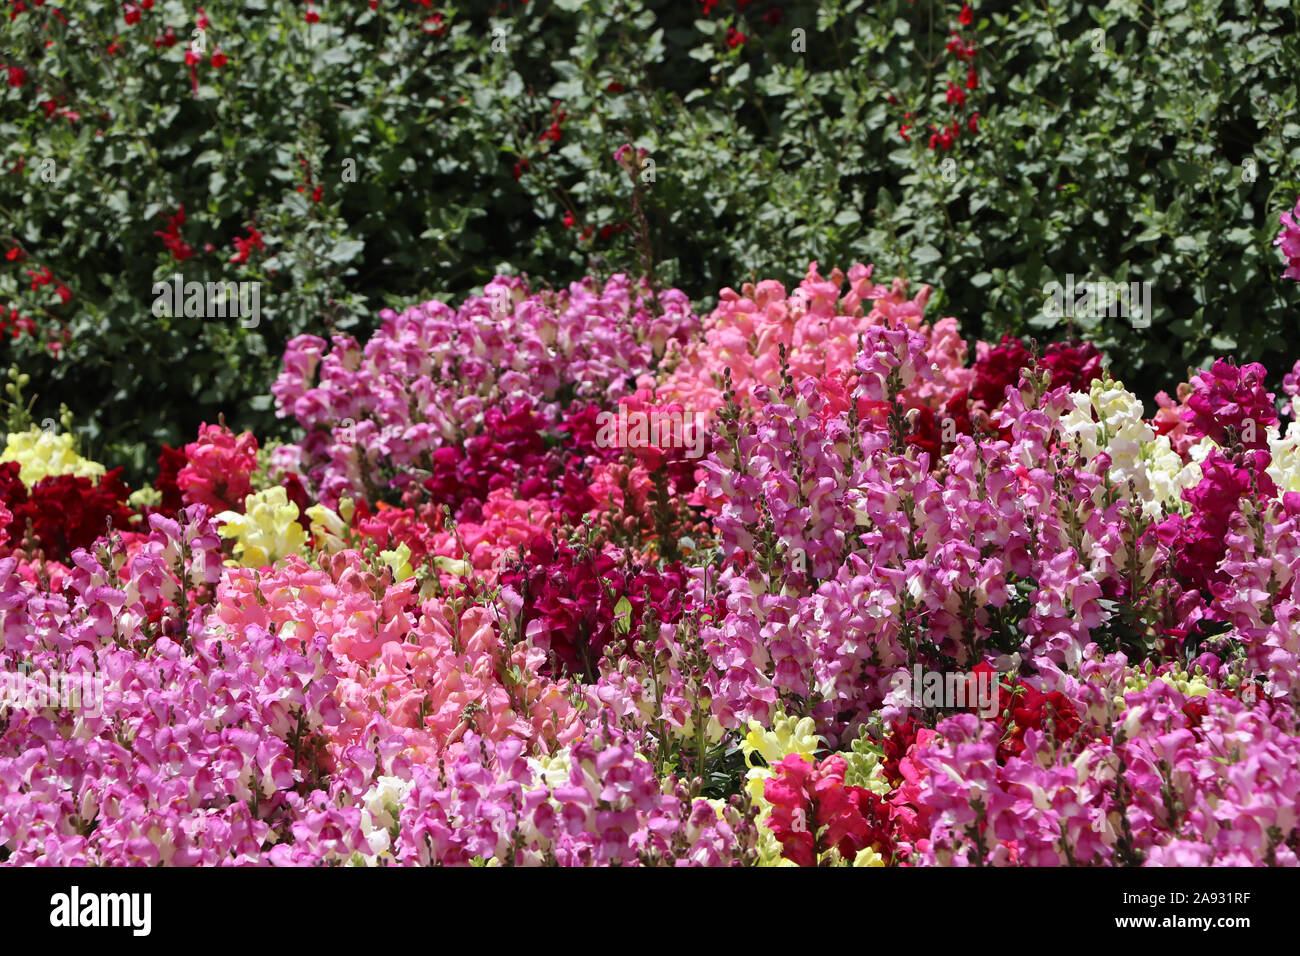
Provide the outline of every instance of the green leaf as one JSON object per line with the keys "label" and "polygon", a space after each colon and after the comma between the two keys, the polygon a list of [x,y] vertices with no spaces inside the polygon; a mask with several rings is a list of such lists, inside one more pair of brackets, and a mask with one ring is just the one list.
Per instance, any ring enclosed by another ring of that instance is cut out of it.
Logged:
{"label": "green leaf", "polygon": [[365,242],[361,240],[343,239],[337,242],[326,256],[330,261],[341,264],[349,263],[365,249]]}
{"label": "green leaf", "polygon": [[613,623],[616,633],[623,634],[627,634],[630,630],[631,621],[632,605],[626,596],[622,596],[616,604],[614,610],[614,618]]}

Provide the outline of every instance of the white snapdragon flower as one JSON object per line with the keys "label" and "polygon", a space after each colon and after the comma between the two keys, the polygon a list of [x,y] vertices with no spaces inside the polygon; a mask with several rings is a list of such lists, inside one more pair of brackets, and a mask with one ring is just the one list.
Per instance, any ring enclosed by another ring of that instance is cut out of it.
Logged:
{"label": "white snapdragon flower", "polygon": [[1300,492],[1300,421],[1291,421],[1284,436],[1275,426],[1269,425],[1266,434],[1271,460],[1266,472],[1277,486],[1279,495],[1289,492]]}

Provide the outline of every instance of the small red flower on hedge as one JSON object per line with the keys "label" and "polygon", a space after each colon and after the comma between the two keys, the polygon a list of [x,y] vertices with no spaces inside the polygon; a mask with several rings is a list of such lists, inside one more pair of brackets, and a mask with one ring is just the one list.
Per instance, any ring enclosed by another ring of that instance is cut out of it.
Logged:
{"label": "small red flower on hedge", "polygon": [[168,227],[166,231],[155,231],[155,234],[161,237],[165,246],[172,254],[174,259],[178,261],[185,261],[194,255],[192,247],[181,238],[179,231],[185,222],[184,206],[181,204],[174,215],[168,217]]}
{"label": "small red flower on hedge", "polygon": [[729,48],[734,49],[746,42],[746,35],[739,31],[733,28],[728,28],[726,36],[727,43]]}
{"label": "small red flower on hedge", "polygon": [[265,246],[262,240],[263,234],[254,227],[249,227],[247,238],[234,237],[232,241],[237,251],[230,261],[234,263],[246,263],[254,249],[263,250]]}
{"label": "small red flower on hedge", "polygon": [[964,26],[969,26],[973,20],[973,11],[969,4],[964,4],[962,9],[959,14],[958,19],[959,23]]}
{"label": "small red flower on hedge", "polygon": [[27,274],[32,278],[31,291],[36,292],[43,286],[52,282],[53,278],[51,270],[47,267],[42,267],[40,271],[34,270],[27,270]]}
{"label": "small red flower on hedge", "polygon": [[139,7],[134,4],[129,3],[124,5],[123,12],[125,22],[128,26],[138,24],[141,18],[141,11]]}
{"label": "small red flower on hedge", "polygon": [[23,86],[26,80],[26,70],[20,67],[11,67],[8,68],[8,85],[11,87],[19,87]]}

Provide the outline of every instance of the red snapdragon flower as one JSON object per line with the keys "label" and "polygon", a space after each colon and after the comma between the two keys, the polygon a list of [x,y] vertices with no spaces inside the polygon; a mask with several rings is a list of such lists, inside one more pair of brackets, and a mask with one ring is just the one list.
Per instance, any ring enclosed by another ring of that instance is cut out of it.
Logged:
{"label": "red snapdragon flower", "polygon": [[94,483],[89,478],[66,475],[45,477],[28,492],[18,477],[19,465],[15,462],[0,463],[0,496],[15,518],[5,531],[9,544],[22,541],[28,521],[32,523],[33,533],[47,557],[63,561],[77,548],[89,548],[106,530],[108,522],[117,530],[128,529],[133,512],[125,503],[130,489],[120,480],[121,468],[110,471]]}
{"label": "red snapdragon flower", "polygon": [[847,762],[841,754],[834,754],[815,764],[793,753],[774,766],[773,775],[764,782],[764,797],[774,806],[768,824],[782,846],[782,856],[802,866],[816,866],[819,853],[835,847],[842,856],[850,859],[863,849],[873,847],[887,856],[892,852],[890,828],[892,809],[884,798],[867,789],[843,784]]}
{"label": "red snapdragon flower", "polygon": [[983,403],[986,410],[993,411],[1003,404],[1006,386],[1016,386],[1019,382],[1021,369],[1031,365],[1031,355],[1022,341],[1009,335],[1004,335],[1000,343],[978,356],[974,365],[975,383],[970,389],[970,398],[974,401]]}
{"label": "red snapdragon flower", "polygon": [[1067,343],[1052,343],[1047,348],[1039,364],[1052,372],[1052,387],[1069,384],[1071,391],[1087,391],[1092,381],[1101,378],[1103,373],[1103,357],[1096,347],[1090,343],[1071,344]]}
{"label": "red snapdragon flower", "polygon": [[186,503],[202,503],[217,513],[228,509],[243,513],[244,499],[252,490],[250,475],[257,467],[256,455],[258,447],[256,438],[249,432],[236,435],[225,425],[207,425],[201,425],[199,439],[186,445],[184,451],[187,461],[178,471],[176,481]]}
{"label": "red snapdragon flower", "polygon": [[159,472],[153,486],[162,494],[161,510],[173,516],[182,509],[185,505],[177,480],[178,474],[188,463],[184,450],[172,448],[164,443],[158,459]]}
{"label": "red snapdragon flower", "polygon": [[[1266,369],[1257,362],[1238,367],[1220,357],[1211,367],[1193,376],[1190,383],[1192,387],[1182,419],[1189,423],[1188,432],[1194,436],[1206,436],[1222,447],[1235,440],[1250,449],[1267,449],[1266,427],[1279,421],[1273,395],[1265,387]],[[1253,422],[1253,428],[1247,429],[1247,421]]]}

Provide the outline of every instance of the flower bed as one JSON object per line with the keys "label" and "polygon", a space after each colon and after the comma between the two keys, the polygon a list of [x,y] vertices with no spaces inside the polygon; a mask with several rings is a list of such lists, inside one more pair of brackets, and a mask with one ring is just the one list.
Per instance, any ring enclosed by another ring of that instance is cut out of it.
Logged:
{"label": "flower bed", "polygon": [[[155,482],[134,492],[65,436],[36,428],[12,433],[0,461],[0,601],[8,707],[0,718],[0,856],[6,863],[267,864],[1109,865],[1298,863],[1300,430],[1266,387],[1263,367],[1216,361],[1145,417],[1141,399],[1110,378],[1092,345],[1060,342],[1040,354],[1017,339],[967,345],[952,318],[925,319],[929,289],[876,283],[864,265],[822,276],[815,263],[794,291],[770,281],[722,291],[717,310],[699,318],[679,291],[656,293],[621,276],[549,293],[503,276],[455,308],[436,301],[385,314],[371,339],[296,337],[272,391],[280,414],[302,426],[298,443],[268,447],[217,422],[181,449],[164,448]],[[615,414],[651,430],[607,430]],[[1300,362],[1283,389],[1300,391]]]}

